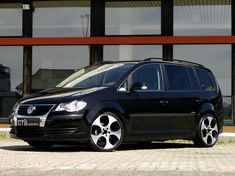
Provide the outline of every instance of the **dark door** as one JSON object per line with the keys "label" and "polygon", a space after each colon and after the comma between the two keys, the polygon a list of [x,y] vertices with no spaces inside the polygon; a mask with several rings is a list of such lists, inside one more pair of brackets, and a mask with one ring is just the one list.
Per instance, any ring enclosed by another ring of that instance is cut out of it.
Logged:
{"label": "dark door", "polygon": [[167,115],[169,119],[169,123],[168,130],[169,133],[190,133],[194,130],[195,126],[195,116],[198,109],[197,97],[195,97],[195,93],[185,92],[179,92],[173,91],[171,92],[166,92],[166,94],[165,98],[167,102],[168,103],[164,106],[167,110]]}
{"label": "dark door", "polygon": [[195,126],[195,115],[199,108],[199,97],[198,90],[193,90],[199,88],[196,77],[193,81],[190,74],[194,74],[191,69],[187,70],[187,68],[183,66],[169,65],[164,65],[166,76],[168,80],[168,87],[166,93],[165,99],[167,103],[165,107],[168,111],[169,123],[169,133],[177,135],[180,133],[190,133],[194,130]]}
{"label": "dark door", "polygon": [[[164,97],[164,90],[161,66],[158,64],[150,64],[141,67],[137,69],[121,87],[119,90],[123,90],[124,92],[119,92],[120,96],[119,97],[119,102],[121,105],[129,115],[129,127],[131,134],[135,135],[142,134],[153,135],[161,133],[166,133],[168,126],[168,119],[165,115],[165,111],[164,107],[165,105],[163,101]],[[129,84],[130,89],[128,93],[125,91],[127,88]]]}

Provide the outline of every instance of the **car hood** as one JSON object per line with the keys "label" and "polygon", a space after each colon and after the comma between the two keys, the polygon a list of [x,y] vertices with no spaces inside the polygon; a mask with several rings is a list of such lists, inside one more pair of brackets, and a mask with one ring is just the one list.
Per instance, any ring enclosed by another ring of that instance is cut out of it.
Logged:
{"label": "car hood", "polygon": [[[104,87],[97,87],[93,88],[57,88],[49,89],[42,91],[36,93],[26,97],[22,98],[19,103],[26,104],[56,104],[67,100],[68,99],[80,99],[84,97],[86,95],[100,90],[106,88]],[[72,98],[75,97],[77,98]]]}

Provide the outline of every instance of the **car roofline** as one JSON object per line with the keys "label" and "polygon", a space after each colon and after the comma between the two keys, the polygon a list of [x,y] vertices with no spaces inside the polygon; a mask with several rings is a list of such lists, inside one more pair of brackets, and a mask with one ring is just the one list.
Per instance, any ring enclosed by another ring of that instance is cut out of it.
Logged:
{"label": "car roofline", "polygon": [[135,63],[151,62],[168,63],[174,63],[183,65],[199,67],[200,68],[206,68],[206,67],[200,64],[194,62],[183,60],[168,58],[145,58],[147,59],[139,60],[128,60],[112,61],[103,61],[95,63],[95,65],[102,64],[110,64],[114,63],[112,64],[119,63],[132,63],[137,62]]}
{"label": "car roofline", "polygon": [[184,65],[189,65],[198,67],[202,68],[206,68],[202,65],[194,62],[189,61],[176,59],[170,58],[147,58],[143,60],[143,62],[152,61],[158,61],[166,63],[176,63]]}

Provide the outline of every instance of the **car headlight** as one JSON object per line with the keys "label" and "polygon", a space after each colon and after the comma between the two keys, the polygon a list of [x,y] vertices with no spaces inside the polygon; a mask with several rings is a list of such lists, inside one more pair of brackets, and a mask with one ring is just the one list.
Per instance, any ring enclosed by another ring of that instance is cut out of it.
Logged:
{"label": "car headlight", "polygon": [[55,110],[56,111],[61,111],[74,112],[79,111],[85,108],[87,104],[87,103],[83,101],[74,100],[74,101],[67,103],[63,103],[59,104]]}
{"label": "car headlight", "polygon": [[13,117],[16,113],[17,109],[19,105],[19,103],[17,101],[16,103],[12,109],[11,112],[11,116]]}

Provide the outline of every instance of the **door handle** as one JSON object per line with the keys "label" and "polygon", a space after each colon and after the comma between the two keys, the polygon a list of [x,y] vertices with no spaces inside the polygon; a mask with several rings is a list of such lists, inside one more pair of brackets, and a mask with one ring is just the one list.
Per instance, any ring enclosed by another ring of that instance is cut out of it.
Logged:
{"label": "door handle", "polygon": [[162,100],[161,99],[160,104],[168,104],[168,101],[164,100]]}

